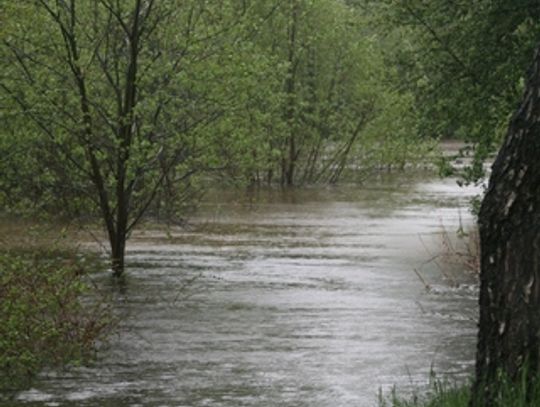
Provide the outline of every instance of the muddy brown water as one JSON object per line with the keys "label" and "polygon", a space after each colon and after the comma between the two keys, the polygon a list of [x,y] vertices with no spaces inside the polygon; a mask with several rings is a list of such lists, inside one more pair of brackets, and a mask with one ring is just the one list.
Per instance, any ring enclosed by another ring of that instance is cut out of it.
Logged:
{"label": "muddy brown water", "polygon": [[[464,380],[471,372],[475,340],[476,294],[473,277],[455,268],[449,280],[434,262],[426,263],[440,248],[442,227],[451,233],[472,223],[467,200],[479,190],[459,188],[452,179],[441,180],[428,175],[397,174],[377,178],[362,186],[345,186],[284,191],[262,191],[248,199],[238,192],[216,191],[209,194],[190,229],[171,229],[169,237],[160,232],[144,231],[132,239],[129,246],[127,279],[122,290],[111,290],[115,308],[122,319],[117,332],[92,366],[57,372],[44,372],[33,388],[18,394],[14,400],[0,404],[8,406],[187,406],[198,407],[283,406],[314,407],[377,406],[377,391],[387,392],[394,386],[404,394],[428,382],[431,369],[452,380]],[[428,291],[413,270],[418,269],[432,288]],[[95,278],[106,289],[110,278],[104,274]]]}

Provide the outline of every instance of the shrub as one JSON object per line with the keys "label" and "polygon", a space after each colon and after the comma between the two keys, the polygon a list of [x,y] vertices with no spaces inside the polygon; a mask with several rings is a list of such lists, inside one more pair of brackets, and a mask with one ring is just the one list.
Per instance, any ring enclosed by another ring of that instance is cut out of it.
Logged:
{"label": "shrub", "polygon": [[30,380],[44,367],[57,367],[72,363],[77,364],[84,362],[94,354],[98,340],[102,337],[110,323],[107,310],[102,301],[90,301],[88,296],[92,287],[84,280],[88,270],[87,258],[74,252],[37,249],[30,251],[14,251],[0,252],[0,389],[7,390],[19,388],[29,384]]}

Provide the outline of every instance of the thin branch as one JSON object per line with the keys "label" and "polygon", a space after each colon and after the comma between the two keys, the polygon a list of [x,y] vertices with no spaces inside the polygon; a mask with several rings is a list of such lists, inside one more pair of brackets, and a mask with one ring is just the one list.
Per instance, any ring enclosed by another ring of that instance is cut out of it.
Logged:
{"label": "thin branch", "polygon": [[467,74],[474,83],[478,85],[481,84],[474,73],[467,65],[456,53],[450,46],[447,42],[442,39],[438,33],[423,17],[420,13],[416,11],[405,1],[404,6],[411,16],[417,20],[428,32],[437,43],[439,43],[442,48]]}

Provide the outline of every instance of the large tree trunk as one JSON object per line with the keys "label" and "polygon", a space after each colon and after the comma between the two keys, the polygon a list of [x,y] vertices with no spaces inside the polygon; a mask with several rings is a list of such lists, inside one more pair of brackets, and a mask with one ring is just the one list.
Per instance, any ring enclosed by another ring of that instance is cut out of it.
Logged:
{"label": "large tree trunk", "polygon": [[494,406],[502,386],[501,379],[513,381],[525,378],[529,386],[539,373],[540,319],[540,53],[538,49],[528,79],[522,104],[511,120],[505,142],[493,166],[488,188],[479,215],[481,246],[480,316],[474,393],[478,402],[474,405]]}

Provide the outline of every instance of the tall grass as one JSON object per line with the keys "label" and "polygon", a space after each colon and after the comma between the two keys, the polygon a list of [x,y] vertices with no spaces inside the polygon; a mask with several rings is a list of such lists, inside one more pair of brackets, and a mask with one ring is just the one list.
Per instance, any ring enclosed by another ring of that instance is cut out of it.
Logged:
{"label": "tall grass", "polygon": [[395,390],[388,396],[380,395],[379,402],[379,407],[467,407],[470,399],[470,385],[465,385],[459,386],[446,383],[437,380],[432,382],[428,391],[424,394],[417,392],[408,397],[399,396]]}
{"label": "tall grass", "polygon": [[423,394],[417,393],[407,397],[400,396],[394,391],[388,396],[380,396],[379,407],[468,407],[472,406],[493,407],[536,407],[540,406],[540,378],[534,383],[528,386],[525,377],[524,379],[515,381],[506,380],[502,379],[497,387],[497,394],[496,399],[487,403],[483,400],[477,400],[476,403],[471,403],[471,384],[453,385],[437,381],[432,383],[429,390]]}

